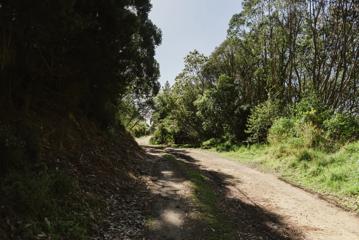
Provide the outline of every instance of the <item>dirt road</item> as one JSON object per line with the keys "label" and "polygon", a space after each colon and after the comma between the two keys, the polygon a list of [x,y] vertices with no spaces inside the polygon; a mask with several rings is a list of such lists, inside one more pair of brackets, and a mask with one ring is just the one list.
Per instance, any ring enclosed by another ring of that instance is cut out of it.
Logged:
{"label": "dirt road", "polygon": [[[359,217],[340,209],[312,194],[283,182],[273,175],[260,172],[242,165],[236,162],[219,157],[215,153],[194,149],[162,149],[146,147],[147,152],[155,156],[171,154],[176,158],[157,158],[153,166],[159,172],[153,176],[149,184],[152,191],[157,192],[161,197],[155,201],[154,216],[148,239],[287,239],[332,240],[359,240]],[[206,202],[206,198],[212,198],[213,202]],[[201,197],[202,188],[205,188],[204,196]],[[209,192],[214,192],[213,197]],[[204,216],[209,212],[209,217]],[[196,179],[197,174],[201,177]]]}

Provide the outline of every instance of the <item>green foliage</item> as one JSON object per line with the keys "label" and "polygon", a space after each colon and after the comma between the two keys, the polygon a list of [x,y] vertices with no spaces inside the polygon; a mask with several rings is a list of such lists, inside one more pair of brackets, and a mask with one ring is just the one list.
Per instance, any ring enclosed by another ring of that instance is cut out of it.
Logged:
{"label": "green foliage", "polygon": [[143,98],[134,94],[129,94],[121,99],[120,103],[119,103],[117,112],[116,117],[117,121],[128,131],[135,137],[139,137],[147,135],[151,132],[145,119],[149,119],[151,111],[153,107],[153,103],[152,99]]}
{"label": "green foliage", "polygon": [[319,98],[314,94],[310,94],[310,95],[303,98],[301,100],[290,107],[291,115],[293,117],[303,122],[311,123],[317,126],[322,126],[323,122],[327,119],[332,115],[332,110],[327,106],[320,102]]}
{"label": "green foliage", "polygon": [[322,136],[322,131],[317,127],[311,123],[304,123],[299,120],[293,119],[284,118],[280,118],[275,122],[269,131],[268,142],[273,145],[277,144],[281,144],[285,143],[290,144],[294,147],[298,148],[303,147],[317,147],[324,143],[324,139]]}
{"label": "green foliage", "polygon": [[[180,129],[174,137],[175,142],[201,142],[213,138],[221,139],[228,135],[233,136],[237,144],[248,140],[253,143],[267,141],[268,131],[277,118],[286,116],[293,125],[287,135],[283,120],[271,134],[272,140],[293,136],[288,140],[303,146],[334,145],[328,140],[345,142],[345,138],[352,142],[357,136],[355,122],[339,123],[345,120],[340,118],[329,120],[336,112],[356,116],[359,112],[359,92],[357,82],[359,72],[353,60],[356,56],[355,46],[359,36],[354,19],[353,4],[344,5],[337,1],[304,1],[294,2],[288,1],[244,0],[241,12],[233,16],[229,25],[228,36],[207,59],[195,50],[186,57],[184,70],[179,74],[174,87],[168,92],[171,100],[162,110],[160,106],[156,110],[165,118],[162,112],[167,112],[170,120]],[[333,136],[340,132],[339,140]],[[172,110],[167,109],[171,104]],[[335,27],[339,31],[332,31]],[[161,122],[155,122],[155,126]]]}
{"label": "green foliage", "polygon": [[323,134],[322,130],[311,123],[306,123],[302,124],[301,125],[299,121],[296,126],[296,130],[298,138],[302,140],[303,144],[303,146],[308,148],[311,147],[317,147],[321,145],[325,140],[322,136],[324,135]]}
{"label": "green foliage", "polygon": [[39,140],[35,130],[29,126],[18,123],[17,128],[12,127],[8,124],[0,124],[0,195],[2,196],[0,200],[0,205],[7,207],[2,209],[6,216],[11,218],[15,216],[21,219],[16,229],[17,235],[27,239],[35,239],[38,234],[43,233],[53,239],[87,239],[90,219],[89,213],[96,211],[94,205],[90,206],[91,202],[79,194],[79,185],[74,179],[60,170],[56,169],[49,169],[45,162],[39,161]]}
{"label": "green foliage", "polygon": [[21,0],[3,1],[1,5],[0,62],[0,104],[2,108],[11,108],[28,111],[31,106],[46,106],[52,103],[60,105],[56,110],[66,112],[66,111],[81,112],[94,119],[102,126],[106,127],[113,123],[116,112],[117,99],[129,91],[142,96],[151,97],[158,92],[159,88],[158,78],[159,74],[159,67],[154,57],[155,53],[155,47],[161,43],[161,34],[159,29],[149,20],[148,15],[151,5],[149,0],[141,1],[124,0],[120,1],[98,1],[94,0],[84,1],[56,1],[46,2],[37,0],[27,3]]}
{"label": "green foliage", "polygon": [[273,124],[271,128],[269,129],[268,142],[272,144],[280,143],[286,141],[291,137],[293,137],[296,135],[295,128],[295,122],[291,119],[284,117],[277,119]]}
{"label": "green foliage", "polygon": [[141,137],[148,135],[149,135],[150,131],[148,124],[144,121],[141,121],[137,123],[130,131],[134,137],[138,138]]}
{"label": "green foliage", "polygon": [[326,137],[331,140],[334,141],[345,142],[354,140],[359,138],[359,122],[358,117],[355,117],[348,114],[336,113],[331,117],[327,119],[323,122],[323,126],[326,132]]}
{"label": "green foliage", "polygon": [[210,149],[216,147],[220,142],[220,140],[215,138],[212,138],[206,141],[202,142],[201,147],[201,148],[206,149]]}
{"label": "green foliage", "polygon": [[217,144],[216,149],[217,151],[222,152],[227,151],[231,151],[235,150],[236,146],[233,142],[234,141],[227,140],[227,141]]}
{"label": "green foliage", "polygon": [[309,151],[308,150],[304,150],[300,152],[298,156],[298,161],[309,161],[313,159],[313,158]]}
{"label": "green foliage", "polygon": [[303,147],[307,148],[314,147],[319,147],[324,150],[331,151],[339,148],[343,143],[358,139],[359,124],[356,116],[340,113],[332,114],[332,111],[324,107],[312,98],[305,98],[298,103],[291,106],[290,110],[291,114],[287,117],[283,117],[276,120],[273,125],[269,130],[268,140],[272,145],[286,143],[292,144],[295,147]]}
{"label": "green foliage", "polygon": [[[171,88],[168,83],[155,100],[155,111],[152,118],[155,128],[155,139],[160,139],[159,142],[170,140],[166,143],[185,144],[192,144],[197,145],[201,142],[203,131],[201,121],[197,114],[197,107],[195,103],[198,97],[204,90],[206,84],[198,74],[200,74],[203,63],[206,58],[197,52],[192,52],[186,57],[185,68],[178,76],[175,84]],[[165,136],[161,137],[162,132]],[[168,136],[169,133],[173,136]]]}
{"label": "green foliage", "polygon": [[45,233],[53,239],[59,239],[63,238],[70,239],[87,239],[90,220],[90,212],[94,212],[96,206],[92,205],[87,199],[80,199],[78,196],[79,187],[75,180],[60,171],[51,171],[44,168],[40,168],[39,173],[33,173],[28,170],[27,172],[12,171],[3,179],[0,186],[0,190],[3,197],[0,202],[7,205],[9,210],[15,211],[22,218],[22,222],[18,230],[20,235],[30,239],[35,238],[36,234]]}
{"label": "green foliage", "polygon": [[170,131],[172,130],[164,125],[166,124],[159,124],[153,134],[152,138],[150,140],[151,144],[174,144],[174,134]]}
{"label": "green foliage", "polygon": [[274,100],[268,100],[263,103],[256,106],[252,111],[247,124],[247,128],[246,132],[250,135],[248,139],[250,142],[254,142],[258,143],[266,140],[268,133],[268,131],[277,118],[280,116],[280,106],[278,101]]}

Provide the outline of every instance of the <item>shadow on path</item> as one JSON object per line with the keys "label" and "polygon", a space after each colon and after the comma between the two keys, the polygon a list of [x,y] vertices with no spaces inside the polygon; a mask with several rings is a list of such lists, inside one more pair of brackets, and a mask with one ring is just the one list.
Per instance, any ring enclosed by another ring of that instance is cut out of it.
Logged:
{"label": "shadow on path", "polygon": [[153,194],[149,213],[151,217],[148,226],[146,239],[155,240],[206,239],[218,240],[223,239],[271,239],[275,240],[290,239],[303,239],[301,234],[284,223],[280,216],[266,210],[251,202],[243,195],[232,195],[230,188],[233,177],[220,172],[201,169],[197,160],[188,155],[186,150],[166,148],[167,149],[145,147],[149,159],[144,167],[148,168],[149,188]]}

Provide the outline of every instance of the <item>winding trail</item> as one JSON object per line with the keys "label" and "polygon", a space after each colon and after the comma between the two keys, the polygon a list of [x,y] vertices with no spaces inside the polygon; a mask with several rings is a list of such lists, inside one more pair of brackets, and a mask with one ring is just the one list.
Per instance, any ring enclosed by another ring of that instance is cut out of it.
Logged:
{"label": "winding trail", "polygon": [[[196,206],[196,203],[191,203],[191,195],[195,191],[191,185],[191,180],[185,173],[189,169],[199,172],[218,195],[216,206],[225,216],[232,226],[231,230],[234,234],[219,239],[297,239],[320,240],[359,240],[359,218],[354,214],[345,211],[321,199],[317,196],[284,182],[270,174],[263,173],[230,160],[220,157],[213,153],[197,149],[174,149],[170,148],[160,149],[146,146],[146,151],[156,157],[153,167],[158,169],[158,173],[153,182],[149,184],[151,190],[160,194],[162,198],[156,200],[156,216],[153,222],[158,228],[150,234],[148,239],[199,239],[209,239],[211,229],[206,229],[206,222],[195,220],[194,212],[202,212],[201,207]],[[172,162],[160,157],[166,154],[171,154],[176,157]],[[187,165],[184,169],[179,167],[176,162]]]}

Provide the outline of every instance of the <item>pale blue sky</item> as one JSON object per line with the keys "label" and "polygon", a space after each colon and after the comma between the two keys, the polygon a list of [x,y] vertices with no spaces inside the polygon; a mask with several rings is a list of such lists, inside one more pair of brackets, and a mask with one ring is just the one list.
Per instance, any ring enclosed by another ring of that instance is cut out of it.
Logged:
{"label": "pale blue sky", "polygon": [[189,52],[195,49],[208,56],[226,37],[229,20],[235,13],[239,13],[241,9],[241,0],[151,0],[153,7],[150,16],[151,20],[162,30],[162,45],[157,48],[156,57],[160,64],[161,72],[161,76],[160,81],[162,85],[168,80],[172,85],[176,76],[183,68],[183,59]]}

